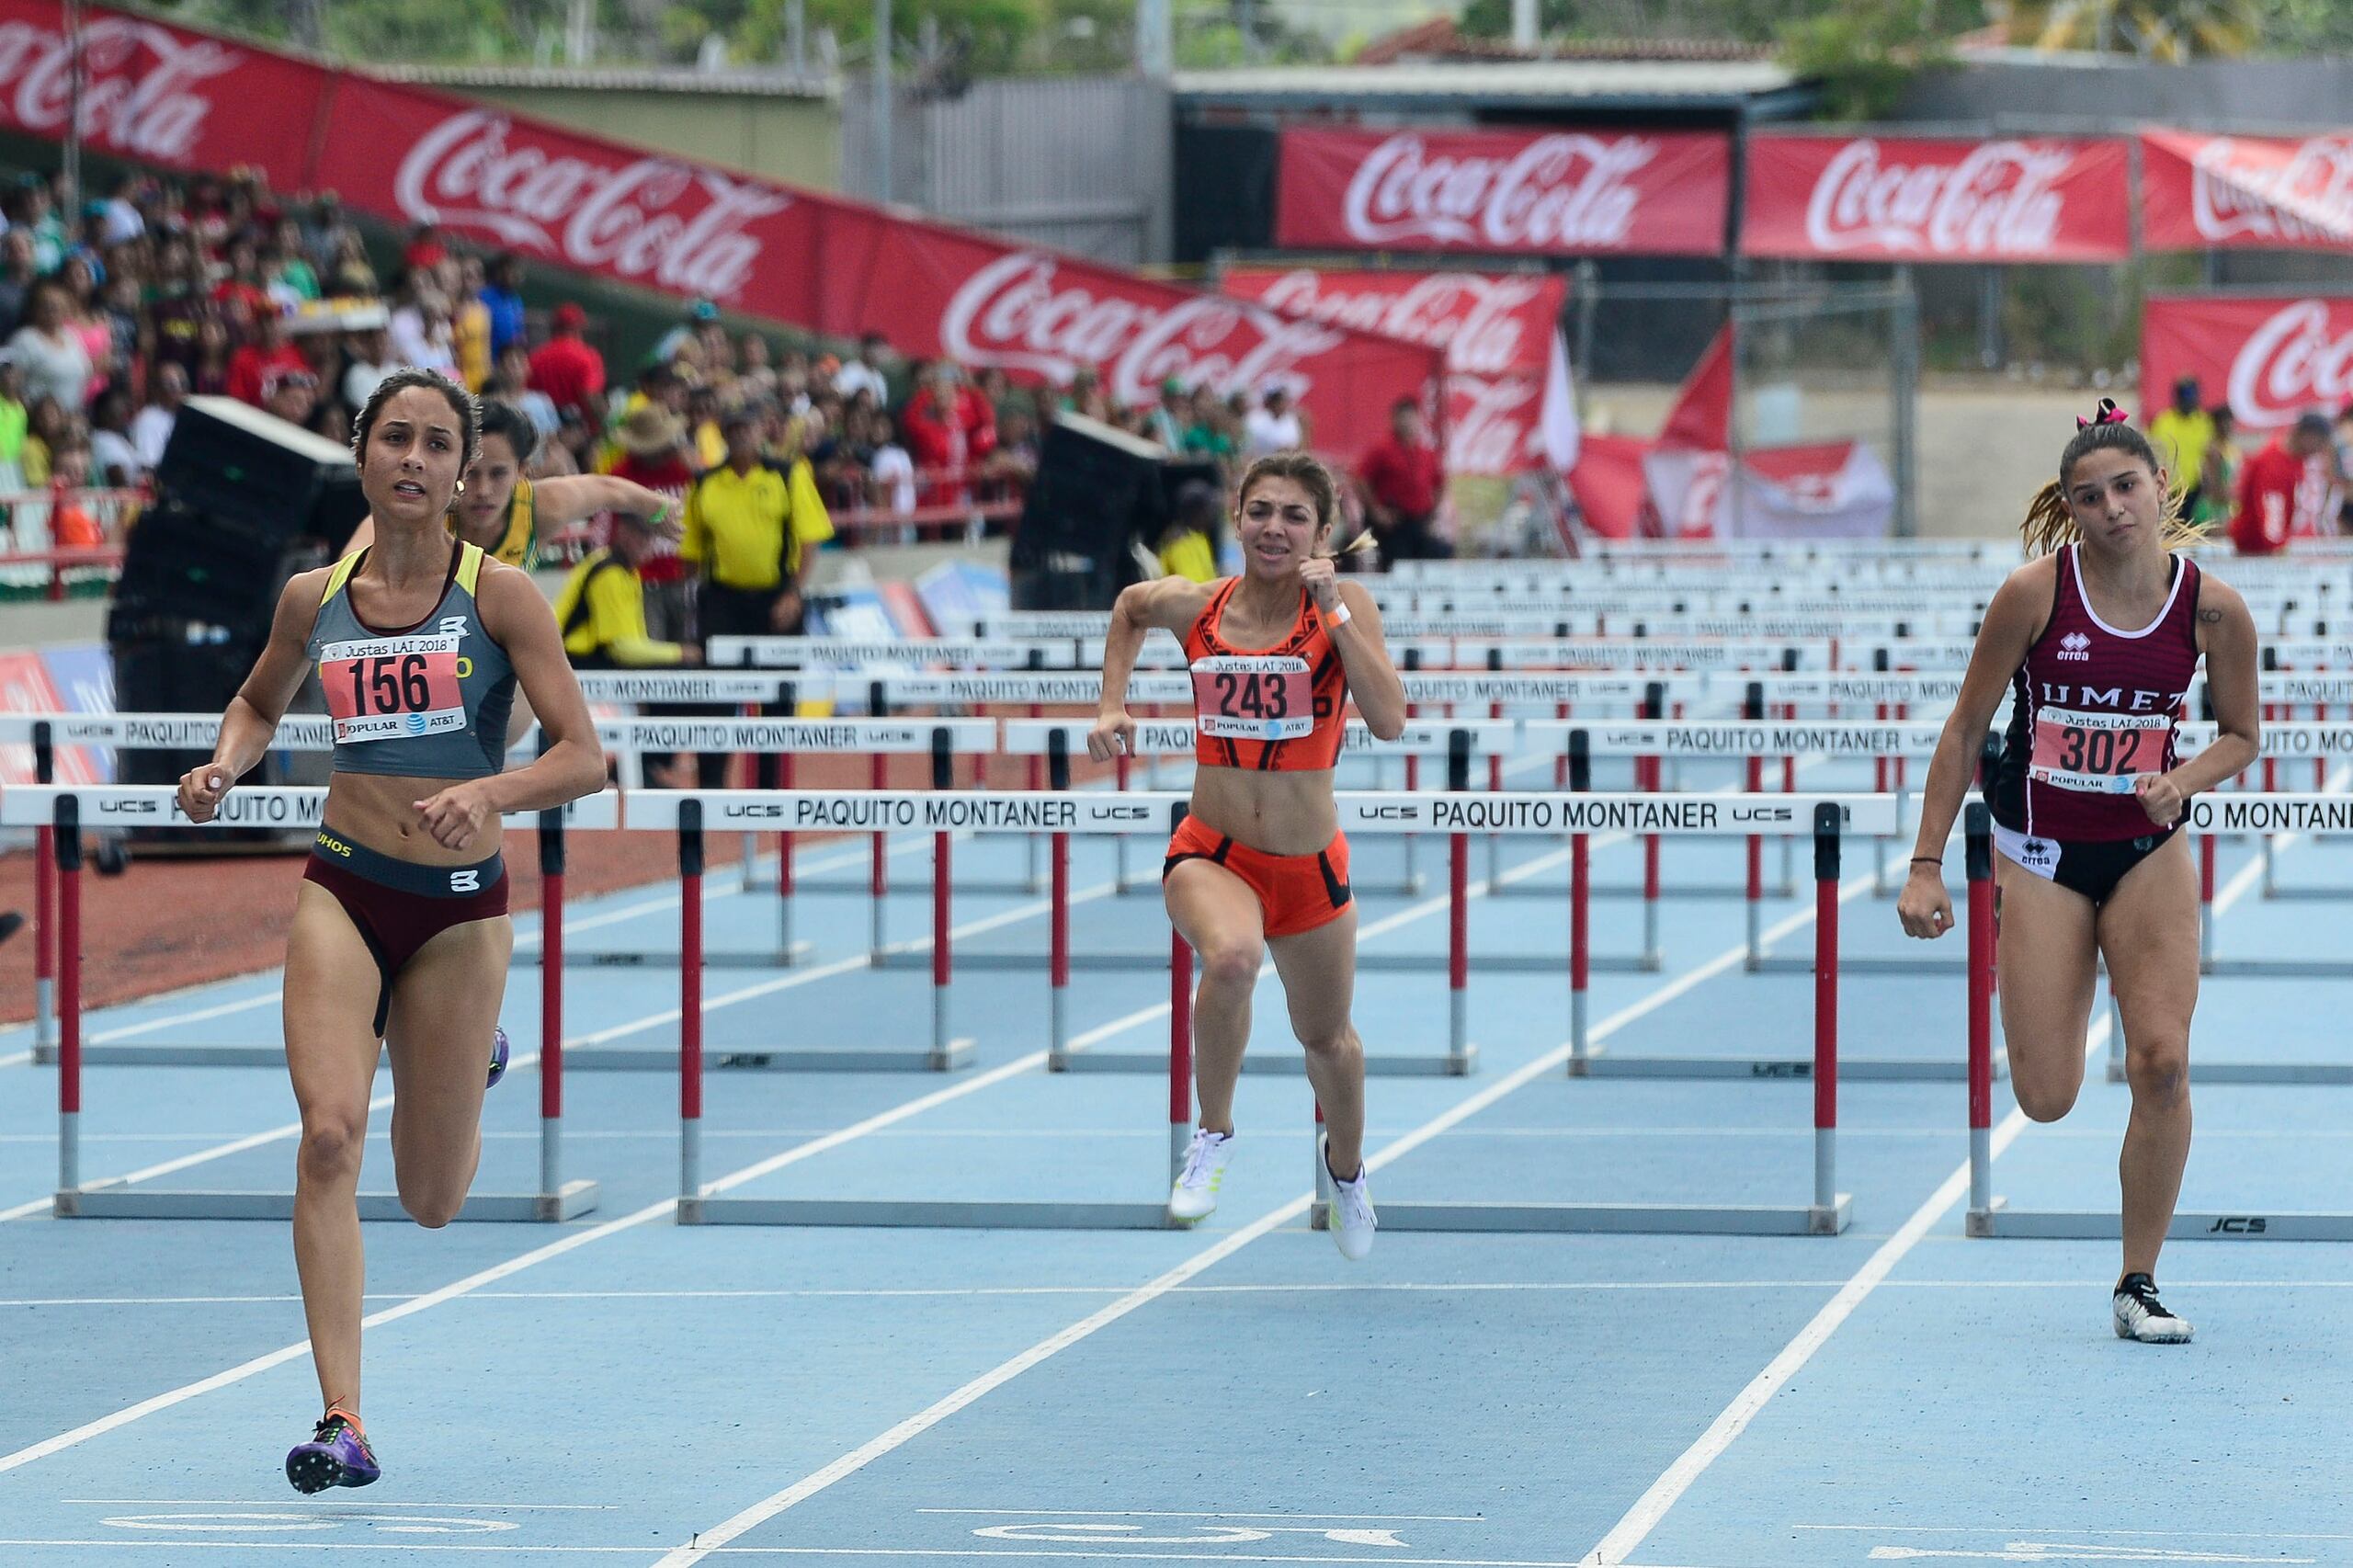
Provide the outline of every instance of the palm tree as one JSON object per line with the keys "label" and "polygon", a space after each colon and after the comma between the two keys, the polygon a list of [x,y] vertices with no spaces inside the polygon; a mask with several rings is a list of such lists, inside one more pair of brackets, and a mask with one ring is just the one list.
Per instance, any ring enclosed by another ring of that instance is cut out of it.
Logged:
{"label": "palm tree", "polygon": [[2263,10],[2259,0],[2012,0],[1997,8],[2010,41],[2037,49],[2128,52],[2145,61],[2178,62],[2194,58],[2241,56],[2252,51],[2263,39]]}

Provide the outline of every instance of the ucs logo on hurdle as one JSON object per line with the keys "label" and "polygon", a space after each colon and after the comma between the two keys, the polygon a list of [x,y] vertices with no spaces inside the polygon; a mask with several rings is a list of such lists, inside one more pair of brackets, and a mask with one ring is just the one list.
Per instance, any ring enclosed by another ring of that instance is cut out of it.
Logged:
{"label": "ucs logo on hurdle", "polygon": [[2267,1218],[2259,1216],[2223,1216],[2218,1218],[2206,1233],[2211,1235],[2258,1235],[2266,1233],[2268,1227]]}

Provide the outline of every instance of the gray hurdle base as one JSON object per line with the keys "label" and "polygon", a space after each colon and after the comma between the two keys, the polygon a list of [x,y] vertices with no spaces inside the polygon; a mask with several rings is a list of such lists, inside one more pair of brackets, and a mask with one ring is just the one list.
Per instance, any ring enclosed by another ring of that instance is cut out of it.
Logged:
{"label": "gray hurdle base", "polygon": [[[290,1221],[296,1198],[292,1191],[154,1188],[115,1178],[86,1184],[82,1180],[79,1139],[82,1095],[81,918],[82,808],[85,798],[97,804],[100,820],[125,821],[124,807],[190,826],[176,812],[175,788],[162,786],[76,789],[17,788],[0,795],[0,825],[50,825],[54,857],[58,970],[59,1172],[51,1213],[60,1218]],[[599,1195],[596,1182],[562,1176],[563,999],[560,963],[542,971],[542,1050],[540,1066],[540,1187],[536,1193],[470,1193],[456,1220],[481,1222],[561,1222],[595,1210]],[[615,797],[601,794],[566,807],[508,819],[539,824],[544,906],[550,917],[549,941],[561,949],[567,818],[583,826],[618,826]],[[223,806],[222,825],[316,824],[324,812],[324,789],[237,790]],[[397,1194],[358,1193],[358,1214],[362,1221],[407,1220]],[[123,1051],[191,1051],[218,1059],[202,1048],[123,1047]],[[282,1045],[263,1060],[283,1062]]]}
{"label": "gray hurdle base", "polygon": [[[2353,1242],[2353,1213],[2243,1210],[2177,1212],[2165,1234],[2168,1241]],[[1972,1208],[1966,1216],[1966,1233],[1972,1238],[2115,1241],[2121,1240],[2121,1218],[2118,1211],[2013,1210],[1998,1197],[1983,1209]]]}

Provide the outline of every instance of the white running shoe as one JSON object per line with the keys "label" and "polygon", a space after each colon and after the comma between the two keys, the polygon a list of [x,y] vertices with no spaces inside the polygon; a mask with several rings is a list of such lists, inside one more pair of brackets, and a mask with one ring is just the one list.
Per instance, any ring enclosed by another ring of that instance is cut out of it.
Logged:
{"label": "white running shoe", "polygon": [[2123,1277],[2113,1295],[2113,1324],[2117,1336],[2146,1344],[2178,1344],[2190,1342],[2193,1333],[2192,1324],[2168,1311],[2161,1302],[2152,1276],[2136,1272]]}
{"label": "white running shoe", "polygon": [[1167,1210],[1171,1220],[1190,1226],[1210,1216],[1216,1209],[1222,1178],[1233,1153],[1234,1135],[1197,1128],[1192,1136],[1181,1171],[1173,1185]]}
{"label": "white running shoe", "polygon": [[1320,1145],[1327,1174],[1332,1181],[1334,1196],[1326,1204],[1326,1226],[1342,1256],[1352,1262],[1363,1259],[1371,1249],[1377,1228],[1377,1215],[1370,1195],[1369,1171],[1361,1169],[1354,1181],[1342,1181],[1330,1172],[1327,1139]]}

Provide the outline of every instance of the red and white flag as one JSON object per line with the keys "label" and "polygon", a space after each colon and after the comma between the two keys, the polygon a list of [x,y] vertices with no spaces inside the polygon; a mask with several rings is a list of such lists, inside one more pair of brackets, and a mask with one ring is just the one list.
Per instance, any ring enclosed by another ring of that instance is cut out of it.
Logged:
{"label": "red and white flag", "polygon": [[2293,138],[2216,135],[2169,129],[2143,131],[2143,240],[2150,250],[2244,248],[2353,249],[2353,132]]}
{"label": "red and white flag", "polygon": [[1230,269],[1220,281],[1222,290],[1291,318],[1404,338],[1447,353],[1446,464],[1450,474],[1500,475],[1574,465],[1579,434],[1565,347],[1558,326],[1568,287],[1559,275],[1260,267]]}

